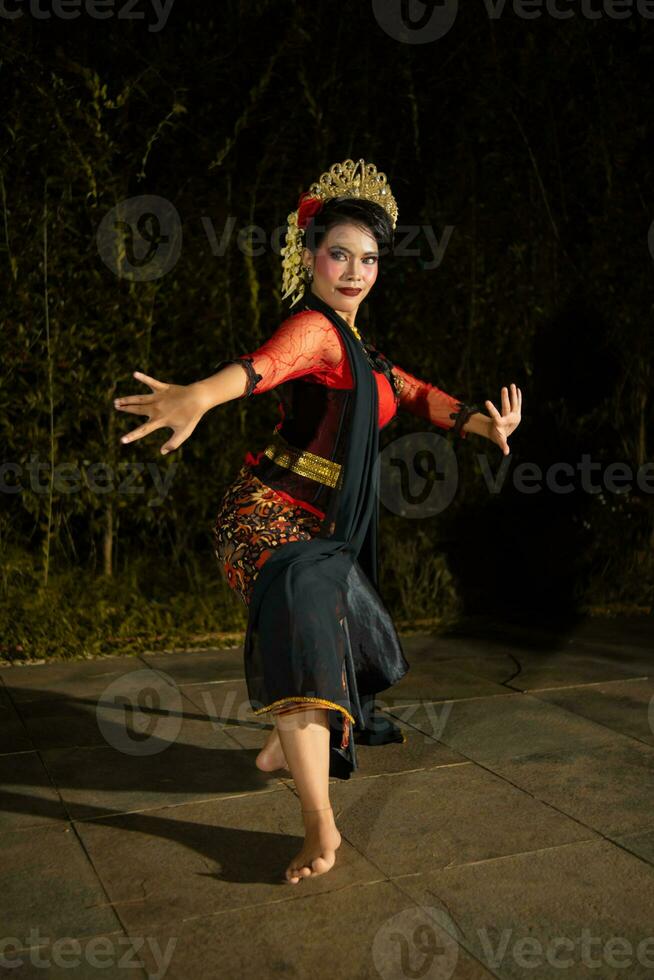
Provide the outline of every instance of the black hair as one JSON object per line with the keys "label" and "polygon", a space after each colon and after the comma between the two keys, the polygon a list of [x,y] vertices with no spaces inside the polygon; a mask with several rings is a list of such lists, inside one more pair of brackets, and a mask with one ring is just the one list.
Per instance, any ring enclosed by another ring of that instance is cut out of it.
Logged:
{"label": "black hair", "polygon": [[330,229],[339,224],[347,223],[365,227],[373,236],[381,250],[387,247],[392,250],[394,232],[391,218],[385,208],[375,202],[364,199],[351,197],[335,197],[327,200],[317,214],[309,222],[304,235],[304,245],[314,253]]}

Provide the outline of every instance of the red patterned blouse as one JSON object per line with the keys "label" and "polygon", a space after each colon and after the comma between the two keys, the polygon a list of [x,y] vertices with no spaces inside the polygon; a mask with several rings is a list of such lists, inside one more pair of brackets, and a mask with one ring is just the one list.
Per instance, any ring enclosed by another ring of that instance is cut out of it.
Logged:
{"label": "red patterned blouse", "polygon": [[[216,369],[233,362],[239,362],[247,373],[247,382],[243,397],[266,392],[290,381],[299,380],[326,386],[330,389],[353,389],[353,381],[346,349],[338,330],[328,318],[317,310],[300,310],[286,318],[272,336],[254,351],[219,363]],[[378,350],[368,346],[370,360],[374,374],[378,393],[378,423],[381,430],[396,416],[399,407],[443,429],[458,428],[459,438],[467,438],[462,426],[477,406],[467,405],[428,382],[414,376],[390,361]],[[278,478],[263,475],[263,480],[273,486],[281,496],[322,518],[326,513],[316,500],[310,502],[280,486]],[[267,466],[263,450],[255,455],[248,451],[243,460],[257,474],[262,465]],[[282,399],[279,405],[283,420],[274,427],[279,430],[286,419]],[[281,479],[289,484],[296,477],[286,474]],[[331,411],[338,411],[338,401],[334,401]],[[311,450],[321,455],[320,449],[310,446]]]}
{"label": "red patterned blouse", "polygon": [[[314,310],[298,311],[286,319],[269,339],[255,350],[239,358],[248,374],[248,383],[245,395],[263,393],[286,381],[301,377],[334,388],[353,388],[353,382],[346,350],[337,329],[324,315]],[[429,382],[419,379],[391,361],[396,393],[383,372],[373,370],[377,385],[379,410],[378,417],[380,429],[388,424],[396,414],[398,407],[418,416],[443,429],[453,428],[460,413],[466,406],[460,401]],[[461,429],[460,438],[466,438],[467,433]]]}

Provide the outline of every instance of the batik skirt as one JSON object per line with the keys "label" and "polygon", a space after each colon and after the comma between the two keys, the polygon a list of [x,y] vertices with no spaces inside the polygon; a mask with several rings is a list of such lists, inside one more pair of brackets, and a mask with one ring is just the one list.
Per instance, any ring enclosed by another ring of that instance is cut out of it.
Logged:
{"label": "batik skirt", "polygon": [[[275,549],[291,541],[308,540],[318,535],[322,529],[321,519],[306,508],[292,502],[264,483],[244,464],[241,468],[236,480],[228,487],[220,503],[213,527],[214,552],[228,584],[248,608],[253,588],[260,569]],[[270,710],[274,714],[285,714],[310,708],[321,707],[340,712],[342,717],[341,748],[346,749],[349,743],[351,728],[355,723],[353,715],[335,702],[317,697],[305,697],[299,692],[289,692],[287,696],[268,705],[254,709],[256,715]],[[343,668],[343,692],[347,693],[347,681],[344,663]]]}

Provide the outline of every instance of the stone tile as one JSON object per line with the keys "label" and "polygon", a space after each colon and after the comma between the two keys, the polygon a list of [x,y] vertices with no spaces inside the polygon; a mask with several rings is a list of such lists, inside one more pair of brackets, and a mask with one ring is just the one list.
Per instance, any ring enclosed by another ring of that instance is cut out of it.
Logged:
{"label": "stone tile", "polygon": [[577,624],[546,628],[546,624],[531,622],[524,624],[484,621],[476,625],[464,625],[441,636],[448,642],[455,637],[463,644],[479,644],[478,655],[483,656],[495,652],[512,652],[516,655],[565,654],[598,657],[609,663],[628,668],[634,676],[651,674],[654,663],[654,616],[648,617],[626,617],[589,619]]}
{"label": "stone tile", "polygon": [[[407,742],[373,746],[355,743],[359,769],[352,774],[349,781],[386,773],[410,771],[454,764],[468,761],[447,746],[400,722]],[[270,724],[257,723],[252,725],[229,726],[226,730],[240,745],[252,751],[255,757],[265,743],[272,728]],[[292,781],[289,773],[279,771],[279,775],[285,780]],[[330,784],[342,783],[344,781],[332,778]]]}
{"label": "stone tile", "polygon": [[37,751],[29,751],[12,754],[0,755],[0,833],[57,824],[67,819],[67,813],[56,789],[53,785]]}
{"label": "stone tile", "polygon": [[462,624],[458,627],[454,627],[438,635],[445,642],[458,644],[457,650],[469,649],[472,655],[478,656],[486,653],[501,653],[511,650],[528,653],[553,652],[564,647],[568,634],[568,630],[542,629],[535,622],[526,627],[519,627],[514,624],[500,623],[486,621],[476,625]]}
{"label": "stone tile", "polygon": [[607,841],[593,840],[471,864],[398,879],[394,882],[415,902],[429,907],[441,902],[457,925],[463,946],[502,980],[523,980],[527,975],[542,980],[595,977],[604,980],[651,978],[654,967],[654,948],[651,911],[654,906],[654,877],[647,865]]}
{"label": "stone tile", "polygon": [[654,830],[649,830],[642,833],[631,834],[609,835],[613,841],[648,863],[654,865]]}
{"label": "stone tile", "polygon": [[[168,923],[176,925],[186,918],[267,903],[284,903],[299,896],[294,886],[284,880],[284,870],[301,849],[304,834],[298,797],[283,788],[267,793],[171,807],[76,824],[76,828],[117,913],[130,933],[149,931],[157,924]],[[342,892],[357,883],[379,880],[384,876],[344,839],[338,851],[336,868],[311,882],[311,892]],[[292,918],[295,906],[287,911]]]}
{"label": "stone tile", "polygon": [[465,663],[469,658],[483,658],[487,656],[503,656],[510,650],[531,652],[531,647],[524,647],[514,638],[496,637],[490,634],[480,636],[451,633],[428,633],[423,635],[406,637],[400,636],[401,643],[409,663],[426,662],[431,663],[441,660]]}
{"label": "stone tile", "polygon": [[569,638],[574,641],[590,642],[614,645],[620,647],[625,645],[654,653],[654,615],[631,617],[622,616],[609,618],[605,617],[589,618],[574,627]]}
{"label": "stone tile", "polygon": [[[505,693],[515,692],[516,688],[512,687],[512,678],[522,673],[522,662],[508,652],[489,652],[475,656],[468,656],[464,658],[440,661],[443,667],[453,666],[462,672],[503,687]],[[519,655],[524,658],[524,653]]]}
{"label": "stone tile", "polygon": [[[15,924],[52,922],[48,936],[123,938],[118,915],[133,937],[144,936],[154,973],[158,939],[177,938],[169,977],[193,975],[325,975],[407,976],[400,950],[418,957],[415,916],[429,915],[441,966],[458,940],[462,947],[452,977],[561,977],[561,968],[525,952],[527,965],[519,964],[515,942],[571,937],[578,944],[584,925],[607,942],[614,936],[632,942],[650,936],[654,850],[652,733],[647,720],[653,682],[636,678],[652,672],[651,632],[644,628],[573,634],[534,631],[401,637],[411,669],[405,681],[379,696],[408,734],[406,744],[356,748],[361,768],[350,781],[331,780],[330,791],[344,841],[332,873],[294,887],[283,881],[283,869],[302,844],[302,823],[293,779],[258,772],[253,761],[270,728],[256,720],[247,701],[240,648],[6,668],[0,670],[0,731],[4,747],[37,745],[42,752],[23,751],[0,755],[0,782],[5,785],[0,822],[2,872],[5,934],[21,936]],[[586,967],[579,956],[565,976],[637,977],[653,975],[654,964],[630,964],[618,950],[618,966]],[[78,819],[68,835],[79,851],[53,837],[70,827],[57,787]],[[79,971],[51,966],[48,976],[98,976],[83,963]],[[503,961],[493,967],[488,950],[509,942]],[[451,912],[449,932],[433,917],[445,909]]]}
{"label": "stone tile", "polygon": [[558,653],[554,656],[522,658],[522,670],[510,680],[511,686],[519,690],[528,691],[615,680],[623,680],[642,676],[642,665],[631,665],[615,662],[591,653],[587,655]]}
{"label": "stone tile", "polygon": [[[382,881],[318,894],[318,878],[289,888],[304,891],[296,899],[212,916],[204,916],[176,923],[156,932],[160,947],[165,948],[168,941],[174,942],[174,953],[165,975],[168,980],[186,980],[190,976],[262,978],[281,976],[300,980],[342,977],[348,980],[391,980],[418,975],[414,970],[406,971],[417,961],[420,976],[456,980],[490,980],[491,975],[435,923],[433,917],[418,907],[391,883]],[[429,965],[426,970],[424,950],[420,951],[421,941],[430,943]],[[152,972],[157,968],[153,959]]]}
{"label": "stone tile", "polygon": [[535,696],[603,725],[613,730],[640,740],[654,746],[654,678],[642,680],[611,681],[607,683],[573,687],[557,690],[534,692]]}
{"label": "stone tile", "polygon": [[654,615],[580,616],[577,621],[553,622],[549,615],[546,621],[543,617],[534,617],[531,613],[521,622],[515,620],[501,620],[487,616],[469,617],[469,625],[464,621],[453,630],[459,633],[476,636],[495,635],[507,637],[546,639],[556,638],[564,640],[571,638],[617,643],[638,641],[651,643],[654,636]]}
{"label": "stone tile", "polygon": [[332,788],[331,796],[340,832],[386,875],[391,876],[424,872],[429,869],[459,864],[591,838],[594,834],[501,778],[472,763],[348,782]]}
{"label": "stone tile", "polygon": [[407,674],[395,685],[377,695],[377,700],[380,705],[387,706],[404,703],[410,703],[420,700],[438,701],[511,694],[510,690],[481,676],[476,675],[464,666],[459,667],[451,661],[432,661],[425,659],[412,664]]}
{"label": "stone tile", "polygon": [[30,939],[30,929],[37,929],[47,937],[60,936],[81,937],[116,931],[121,925],[75,833],[67,823],[56,827],[38,827],[0,834],[0,866],[2,870],[2,904],[3,936],[16,937],[22,946],[35,945]]}
{"label": "stone tile", "polygon": [[143,661],[137,657],[123,656],[102,658],[87,661],[83,660],[1,668],[0,675],[11,698],[15,704],[31,701],[61,698],[68,699],[98,696],[110,682],[132,671],[141,671],[145,669]]}
{"label": "stone tile", "polygon": [[233,648],[221,649],[196,650],[168,653],[145,653],[141,655],[144,662],[150,666],[164,671],[172,677],[178,685],[207,684],[231,680],[239,680],[244,678],[244,662],[242,646]]}
{"label": "stone tile", "polygon": [[605,727],[580,717],[528,694],[517,693],[506,697],[483,698],[442,704],[425,702],[421,704],[394,707],[390,713],[428,735],[439,739],[467,758],[492,767],[496,762],[557,752],[571,752],[585,746],[600,747],[622,737]]}
{"label": "stone tile", "polygon": [[33,749],[33,745],[21,718],[14,706],[7,691],[0,681],[0,754],[13,753]]}
{"label": "stone tile", "polygon": [[607,681],[628,679],[645,676],[647,670],[641,658],[618,658],[614,652],[608,653],[601,650],[573,652],[562,650],[553,650],[536,652],[517,648],[507,648],[502,652],[489,652],[476,657],[467,657],[460,660],[444,661],[443,666],[451,664],[463,671],[499,684],[505,684],[508,690],[533,690]]}
{"label": "stone tile", "polygon": [[250,703],[245,680],[231,680],[212,684],[202,683],[180,686],[180,690],[190,702],[194,704],[199,712],[221,725],[235,725],[256,723],[257,718]]}
{"label": "stone tile", "polygon": [[92,747],[74,747],[43,750],[41,755],[51,778],[59,790],[73,819],[91,819],[107,814],[119,813],[241,794],[267,792],[275,782],[274,777],[260,772],[254,764],[254,753],[249,753],[205,717],[191,718],[163,712],[151,731],[139,739],[117,725],[110,730],[111,745]]}
{"label": "stone tile", "polygon": [[208,685],[204,698],[195,695],[196,687],[191,685],[187,688],[178,687],[172,677],[164,671],[143,666],[140,670],[111,675],[105,688],[86,698],[65,699],[61,697],[46,700],[20,701],[18,708],[24,728],[33,741],[27,744],[43,749],[63,747],[104,745],[112,742],[112,728],[117,727],[119,733],[124,732],[127,724],[134,722],[135,714],[143,716],[150,710],[154,718],[157,712],[174,710],[187,693],[184,716],[205,719],[209,713],[207,709],[216,704],[234,705],[234,712],[242,710],[244,682],[228,682],[224,684]]}
{"label": "stone tile", "polygon": [[627,661],[651,667],[654,660],[654,616],[644,617],[589,618],[584,621],[561,628],[546,629],[543,624],[487,624],[477,630],[480,639],[501,640],[509,645],[524,646],[535,651],[540,650],[557,651],[570,653],[595,654],[623,663]]}
{"label": "stone tile", "polygon": [[[563,638],[533,635],[525,632],[522,642],[516,637],[488,636],[484,638],[442,636],[432,638],[431,650],[427,643],[417,651],[413,659],[409,658],[412,668],[406,679],[410,678],[415,666],[423,666],[426,671],[438,660],[440,667],[451,666],[497,684],[506,684],[509,689],[526,690],[640,677],[654,672],[654,654],[639,649],[631,651],[621,648],[570,642]],[[431,656],[437,648],[440,655],[436,658]]]}
{"label": "stone tile", "polygon": [[467,760],[449,747],[407,726],[401,725],[406,741],[402,743],[390,743],[382,746],[356,745],[359,770],[352,776],[351,780],[384,774],[390,774],[462,764],[466,764]]}
{"label": "stone tile", "polygon": [[581,746],[577,749],[562,751],[555,749],[512,760],[505,759],[489,767],[528,792],[604,835],[613,835],[654,829],[654,748],[634,740],[615,734],[612,740],[600,747]]}
{"label": "stone tile", "polygon": [[20,703],[20,712],[25,727],[34,746],[39,749],[84,746],[107,745],[107,739],[98,725],[97,700],[93,697],[68,700],[61,698],[50,700],[25,701]]}
{"label": "stone tile", "polygon": [[591,650],[580,649],[576,652],[561,650],[535,652],[508,648],[505,652],[489,653],[475,657],[468,657],[452,662],[461,670],[506,686],[510,690],[536,690],[574,685],[641,678],[651,671],[651,664],[644,661],[642,656],[618,656],[615,651]]}
{"label": "stone tile", "polygon": [[640,645],[625,643],[612,643],[608,644],[571,638],[567,642],[565,652],[577,655],[599,659],[608,664],[612,664],[628,669],[633,676],[651,676],[654,672],[654,654],[652,649],[647,649]]}

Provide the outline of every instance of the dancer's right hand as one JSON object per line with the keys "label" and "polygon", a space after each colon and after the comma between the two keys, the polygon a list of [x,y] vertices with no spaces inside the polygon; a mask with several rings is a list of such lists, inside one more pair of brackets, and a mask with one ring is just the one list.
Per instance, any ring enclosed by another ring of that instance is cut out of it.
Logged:
{"label": "dancer's right hand", "polygon": [[137,371],[132,375],[150,387],[154,394],[142,394],[119,397],[114,400],[114,407],[122,411],[148,416],[148,421],[120,438],[122,443],[129,443],[163,427],[173,428],[173,434],[161,448],[161,453],[165,454],[177,448],[189,437],[204,414],[205,408],[195,387],[165,383]]}

